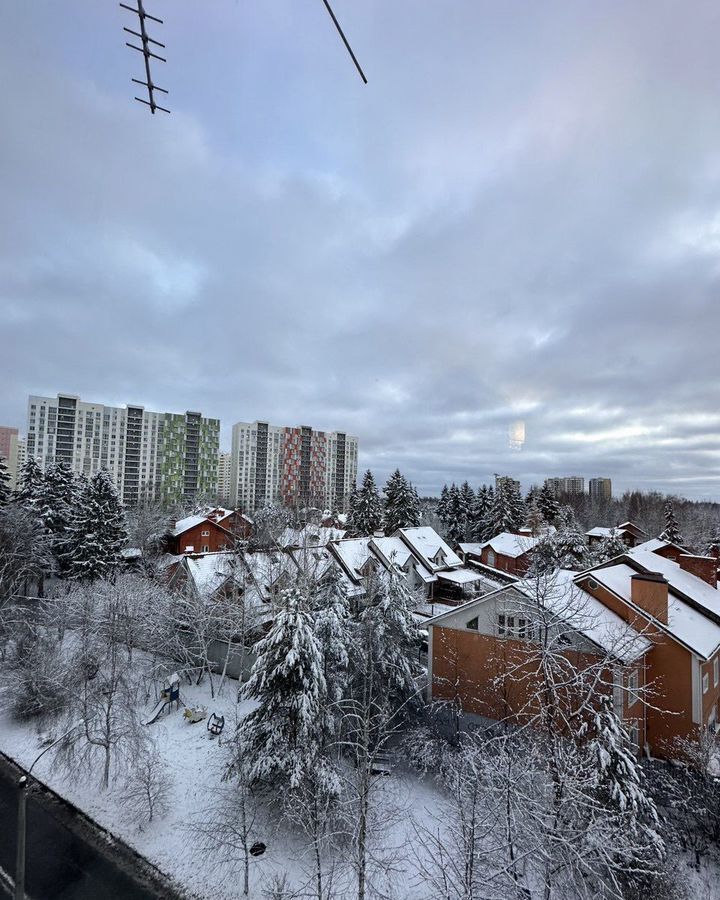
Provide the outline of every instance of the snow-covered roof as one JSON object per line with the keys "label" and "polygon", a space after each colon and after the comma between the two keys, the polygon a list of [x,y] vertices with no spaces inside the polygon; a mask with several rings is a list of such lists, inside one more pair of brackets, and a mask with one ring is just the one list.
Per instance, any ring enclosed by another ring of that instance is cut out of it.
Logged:
{"label": "snow-covered roof", "polygon": [[280,539],[280,547],[326,546],[330,541],[340,540],[344,538],[347,532],[342,529],[326,526],[319,526],[308,522],[303,528],[286,528]]}
{"label": "snow-covered roof", "polygon": [[353,578],[361,578],[360,570],[369,558],[376,559],[375,555],[371,551],[369,546],[372,538],[368,537],[356,537],[332,542],[332,548]]}
{"label": "snow-covered roof", "polygon": [[[432,571],[462,566],[462,560],[438,534],[432,527],[426,526],[402,528],[395,534],[401,535],[406,542],[428,567]],[[443,559],[438,563],[434,562],[439,550],[442,551]]]}
{"label": "snow-covered roof", "polygon": [[529,535],[520,535],[509,532],[502,532],[480,545],[483,547],[490,547],[495,553],[509,557],[516,558],[521,556],[534,548],[542,539],[540,536],[536,537]]}
{"label": "snow-covered roof", "polygon": [[[711,616],[720,617],[720,592],[699,578],[681,569],[678,564],[655,553],[635,549],[627,553],[646,572],[656,572],[662,574],[668,582],[668,624],[657,623],[659,627],[666,631],[700,656],[708,659],[720,644],[720,626]],[[594,569],[585,574],[591,577],[627,602],[632,603],[632,578],[639,570],[624,561],[615,565]],[[701,609],[685,601],[681,595],[684,595]],[[704,615],[702,609],[706,609],[710,616]]]}
{"label": "snow-covered roof", "polygon": [[391,537],[376,537],[372,538],[371,548],[376,551],[376,556],[379,553],[381,560],[387,565],[393,564],[398,567],[404,567],[410,558],[414,558],[412,552],[399,537],[393,536]]}
{"label": "snow-covered roof", "polygon": [[665,540],[661,538],[654,538],[637,545],[636,545],[631,552],[642,551],[649,552],[657,554],[660,550],[670,547],[673,547],[684,553],[686,552],[684,548],[677,544]]}
{"label": "snow-covered roof", "polygon": [[458,584],[465,584],[481,582],[487,581],[480,573],[466,568],[462,568],[438,573],[438,579],[444,580]]}
{"label": "snow-covered roof", "polygon": [[199,595],[209,597],[222,587],[228,579],[237,573],[237,560],[234,554],[223,552],[218,552],[195,556],[186,556],[187,570]]}
{"label": "snow-covered roof", "polygon": [[458,545],[460,550],[465,554],[472,554],[480,556],[483,547],[483,543],[479,542],[471,542],[467,543],[461,543]]}
{"label": "snow-covered roof", "polygon": [[176,522],[175,526],[172,532],[173,536],[178,536],[204,522],[209,520],[203,515],[191,515]]}
{"label": "snow-covered roof", "polygon": [[596,537],[607,538],[613,536],[613,535],[618,536],[625,533],[625,529],[618,527],[612,527],[596,526],[585,533],[587,537]]}

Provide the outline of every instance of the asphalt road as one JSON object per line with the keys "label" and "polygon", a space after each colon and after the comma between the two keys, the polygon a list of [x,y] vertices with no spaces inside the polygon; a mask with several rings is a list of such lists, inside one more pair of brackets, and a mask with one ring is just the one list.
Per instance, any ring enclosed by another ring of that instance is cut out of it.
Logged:
{"label": "asphalt road", "polygon": [[[31,900],[136,900],[156,900],[160,898],[176,898],[177,894],[170,888],[149,884],[137,865],[133,872],[133,862],[126,853],[107,846],[101,834],[94,836],[91,827],[64,803],[33,787],[27,799],[27,842],[26,891]],[[17,800],[13,774],[4,763],[0,765],[0,868],[12,878],[15,869]],[[7,885],[0,872],[0,898],[7,895]]]}

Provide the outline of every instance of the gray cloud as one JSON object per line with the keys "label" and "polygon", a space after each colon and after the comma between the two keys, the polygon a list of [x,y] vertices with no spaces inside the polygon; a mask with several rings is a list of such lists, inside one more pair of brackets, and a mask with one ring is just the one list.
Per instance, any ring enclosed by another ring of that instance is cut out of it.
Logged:
{"label": "gray cloud", "polygon": [[[122,46],[122,15],[112,5],[46,1],[4,9],[0,56],[2,139],[0,146],[0,302],[2,330],[0,421],[23,426],[27,393],[67,390],[110,403],[141,402],[153,408],[198,408],[223,420],[226,444],[232,421],[249,418],[348,429],[361,438],[361,462],[383,477],[398,464],[427,492],[436,492],[445,480],[485,480],[509,470],[528,484],[553,474],[611,475],[617,487],[657,487],[693,496],[720,498],[720,370],[716,351],[720,309],[720,115],[715,46],[720,20],[712,0],[682,8],[670,3],[419,4],[406,0],[337,6],[371,82],[361,86],[321,9],[285,1],[253,7],[225,0],[200,17],[197,5],[157,1],[170,61],[156,79],[170,89],[171,117],[152,117],[130,99],[137,60]],[[527,423],[523,450],[508,449],[508,426],[519,418]]]}

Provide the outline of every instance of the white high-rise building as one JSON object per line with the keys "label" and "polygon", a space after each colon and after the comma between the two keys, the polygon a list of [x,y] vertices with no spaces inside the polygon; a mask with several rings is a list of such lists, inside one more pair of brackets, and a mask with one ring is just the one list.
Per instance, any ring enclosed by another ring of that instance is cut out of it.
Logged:
{"label": "white high-rise building", "polygon": [[37,459],[42,469],[55,462],[64,461],[75,472],[90,476],[105,468],[115,483],[124,503],[130,504],[149,499],[159,499],[169,503],[202,496],[215,496],[217,492],[217,456],[220,420],[203,418],[197,411],[178,414],[146,411],[142,406],[113,407],[83,401],[75,395],[59,394],[56,398],[29,396],[26,452]]}
{"label": "white high-rise building", "polygon": [[229,452],[220,452],[218,455],[218,499],[221,504],[225,505],[230,503],[231,485],[231,466],[232,454]]}
{"label": "white high-rise building", "polygon": [[316,506],[333,509],[345,509],[350,491],[354,488],[357,477],[358,453],[358,439],[342,432],[319,432],[308,426],[289,427],[255,421],[251,423],[239,422],[234,425],[232,436],[230,504],[251,512],[267,502],[280,503],[289,506]]}

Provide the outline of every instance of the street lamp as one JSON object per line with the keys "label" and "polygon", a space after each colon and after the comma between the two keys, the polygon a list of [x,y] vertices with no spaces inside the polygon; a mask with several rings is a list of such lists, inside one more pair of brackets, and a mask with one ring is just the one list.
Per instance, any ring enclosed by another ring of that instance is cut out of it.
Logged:
{"label": "street lamp", "polygon": [[36,763],[40,760],[42,756],[70,734],[76,728],[90,720],[84,718],[70,727],[67,731],[46,747],[35,759],[25,774],[20,776],[17,783],[18,793],[17,840],[15,879],[15,900],[25,900],[26,848],[26,814],[27,792],[30,774]]}

